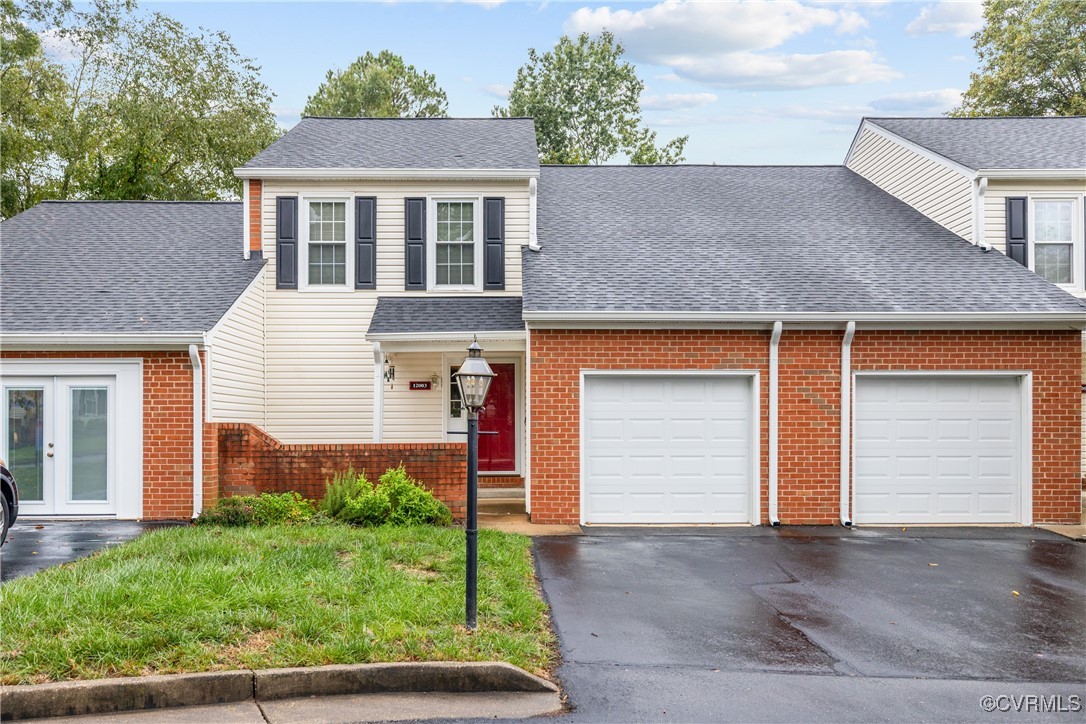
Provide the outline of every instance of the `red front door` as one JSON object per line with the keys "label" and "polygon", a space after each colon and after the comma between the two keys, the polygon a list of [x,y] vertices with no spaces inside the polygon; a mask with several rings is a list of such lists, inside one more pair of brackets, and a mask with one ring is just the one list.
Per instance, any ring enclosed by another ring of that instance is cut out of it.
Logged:
{"label": "red front door", "polygon": [[479,471],[484,472],[513,472],[516,468],[516,369],[514,364],[491,364],[491,369],[497,374],[491,384],[486,400],[486,404],[480,412],[479,432],[497,432],[497,435],[479,435]]}

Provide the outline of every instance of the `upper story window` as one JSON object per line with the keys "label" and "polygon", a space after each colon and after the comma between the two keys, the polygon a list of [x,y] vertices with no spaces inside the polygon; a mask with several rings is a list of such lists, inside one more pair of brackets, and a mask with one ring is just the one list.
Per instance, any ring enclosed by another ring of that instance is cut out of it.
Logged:
{"label": "upper story window", "polygon": [[348,243],[349,205],[347,200],[323,200],[307,200],[304,207],[307,217],[303,220],[302,227],[305,233],[303,258],[306,262],[305,278],[307,287],[348,287],[349,249]]}
{"label": "upper story window", "polygon": [[480,289],[481,246],[482,222],[479,211],[479,200],[474,198],[442,199],[431,199],[430,216],[433,220],[429,237],[432,241],[428,256],[432,259],[430,273],[430,289]]}
{"label": "upper story window", "polygon": [[1034,271],[1047,280],[1063,286],[1081,288],[1083,284],[1083,232],[1081,222],[1080,198],[1032,198],[1032,212],[1029,227]]}

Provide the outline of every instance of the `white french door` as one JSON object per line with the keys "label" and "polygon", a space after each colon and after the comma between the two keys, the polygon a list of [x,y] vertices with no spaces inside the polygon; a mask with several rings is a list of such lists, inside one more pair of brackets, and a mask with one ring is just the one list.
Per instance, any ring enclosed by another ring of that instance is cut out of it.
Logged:
{"label": "white french door", "polygon": [[56,376],[52,377],[5,377],[3,381],[3,457],[20,487],[20,515],[115,515],[117,511],[117,385],[115,376]]}

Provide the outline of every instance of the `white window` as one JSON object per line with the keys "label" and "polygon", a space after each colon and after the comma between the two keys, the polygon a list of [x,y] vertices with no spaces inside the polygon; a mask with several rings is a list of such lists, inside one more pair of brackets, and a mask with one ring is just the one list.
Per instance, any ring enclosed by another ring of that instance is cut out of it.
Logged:
{"label": "white window", "polygon": [[351,262],[351,250],[347,240],[351,222],[350,205],[345,199],[306,199],[304,203],[305,217],[302,224],[303,244],[303,287],[349,288]]}
{"label": "white window", "polygon": [[1049,281],[1068,288],[1083,289],[1083,238],[1081,198],[1032,197],[1029,225],[1029,236],[1032,248],[1030,256],[1031,266],[1036,273]]}
{"label": "white window", "polygon": [[472,290],[481,289],[481,254],[482,220],[480,212],[480,200],[476,198],[431,198],[428,212],[430,221],[428,235],[429,289],[459,289]]}

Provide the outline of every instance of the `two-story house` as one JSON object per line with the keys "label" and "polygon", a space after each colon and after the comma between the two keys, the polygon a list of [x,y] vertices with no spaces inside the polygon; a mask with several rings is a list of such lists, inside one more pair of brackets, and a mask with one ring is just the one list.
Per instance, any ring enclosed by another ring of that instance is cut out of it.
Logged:
{"label": "two-story house", "polygon": [[[1075,522],[1079,515],[1081,331],[1086,324],[1086,304],[1002,255],[974,245],[847,167],[540,167],[531,119],[306,119],[239,170],[245,192],[241,204],[46,203],[3,223],[0,351],[3,367],[3,452],[20,477],[37,480],[28,513],[188,518],[223,493],[296,489],[319,496],[326,478],[350,465],[374,474],[401,461],[460,513],[464,489],[464,414],[449,377],[476,335],[497,375],[484,413],[481,464],[486,481],[523,485],[533,521],[593,524],[874,524]],[[221,216],[223,234],[200,225]],[[94,500],[78,492],[95,480]]]}
{"label": "two-story house", "polygon": [[[1086,117],[1003,118],[864,118],[845,159],[845,165],[968,241],[991,246],[1077,297],[1086,298]],[[1086,392],[1086,365],[1082,378]],[[1082,441],[1086,451],[1086,426]]]}

